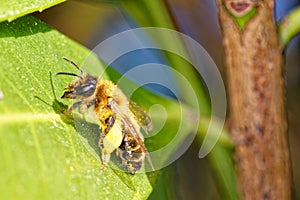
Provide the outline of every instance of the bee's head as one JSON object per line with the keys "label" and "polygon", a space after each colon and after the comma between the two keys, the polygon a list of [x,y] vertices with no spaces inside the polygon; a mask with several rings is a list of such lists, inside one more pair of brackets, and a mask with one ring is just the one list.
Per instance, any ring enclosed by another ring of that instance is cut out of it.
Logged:
{"label": "bee's head", "polygon": [[71,63],[80,71],[80,75],[74,73],[66,72],[59,72],[55,75],[68,75],[78,77],[70,83],[64,90],[64,93],[61,98],[81,99],[87,98],[93,94],[95,90],[97,82],[97,78],[83,72],[73,61],[67,59],[67,58],[63,58],[67,61]]}

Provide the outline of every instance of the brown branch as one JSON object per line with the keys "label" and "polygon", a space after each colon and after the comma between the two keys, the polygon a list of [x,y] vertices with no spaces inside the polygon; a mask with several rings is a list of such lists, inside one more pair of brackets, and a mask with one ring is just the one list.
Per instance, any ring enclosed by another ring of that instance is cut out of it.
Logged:
{"label": "brown branch", "polygon": [[242,199],[291,199],[291,181],[290,162],[287,138],[287,118],[285,104],[285,81],[283,75],[283,68],[282,55],[273,14],[274,5],[273,0],[266,0],[260,1],[257,5],[257,12],[253,18],[248,21],[244,30],[240,29],[236,22],[225,7],[225,0],[216,0],[219,14],[219,18],[223,36],[223,42],[226,58],[228,81],[229,111],[230,133],[236,146],[234,158],[236,166],[238,181]]}

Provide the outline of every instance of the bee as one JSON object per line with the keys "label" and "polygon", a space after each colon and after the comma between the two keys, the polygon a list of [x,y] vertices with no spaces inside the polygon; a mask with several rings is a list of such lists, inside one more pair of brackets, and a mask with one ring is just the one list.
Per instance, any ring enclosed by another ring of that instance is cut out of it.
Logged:
{"label": "bee", "polygon": [[67,75],[76,77],[64,90],[64,92],[61,98],[66,99],[74,99],[78,100],[64,112],[68,114],[71,113],[74,109],[79,108],[80,113],[86,112],[90,107],[94,106],[94,111],[99,122],[101,131],[98,145],[101,150],[102,170],[104,170],[108,164],[110,160],[111,153],[116,152],[117,157],[121,158],[122,165],[128,172],[132,174],[141,169],[145,156],[152,170],[154,170],[154,168],[146,147],[145,148],[143,135],[141,133],[141,127],[146,133],[152,129],[151,119],[143,109],[136,103],[127,99],[123,92],[111,81],[101,79],[84,72],[76,63],[66,58],[63,58],[72,64],[81,74],[77,74],[69,72],[59,72],[55,75]]}

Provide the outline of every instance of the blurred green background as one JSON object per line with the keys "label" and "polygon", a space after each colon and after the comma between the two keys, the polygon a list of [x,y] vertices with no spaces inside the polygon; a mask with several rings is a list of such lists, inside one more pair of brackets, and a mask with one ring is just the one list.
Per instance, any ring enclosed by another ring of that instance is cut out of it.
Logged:
{"label": "blurred green background", "polygon": [[[78,1],[68,1],[44,11],[40,13],[33,14],[54,28],[78,42],[91,49],[93,49],[100,42],[114,34],[135,27],[139,27],[138,23],[122,5],[110,3],[103,1],[85,3]],[[190,36],[201,44],[211,56],[221,72],[225,81],[224,73],[223,56],[221,34],[218,24],[215,2],[210,0],[166,0],[164,2],[170,15],[175,27],[180,31]],[[198,159],[199,145],[194,143],[183,156],[168,168],[163,175],[170,182],[168,192],[173,194],[167,195],[175,199],[223,199],[221,194],[218,189],[217,177],[207,158],[202,159]],[[300,119],[300,56],[299,47],[300,37],[296,37],[289,45],[284,52],[287,82],[287,102],[289,125],[289,135],[290,149],[292,158],[293,176],[295,192],[295,199],[300,198],[300,129],[299,125]],[[276,6],[276,17],[277,21],[295,6],[300,2],[290,0],[286,1],[282,0],[278,0]]]}

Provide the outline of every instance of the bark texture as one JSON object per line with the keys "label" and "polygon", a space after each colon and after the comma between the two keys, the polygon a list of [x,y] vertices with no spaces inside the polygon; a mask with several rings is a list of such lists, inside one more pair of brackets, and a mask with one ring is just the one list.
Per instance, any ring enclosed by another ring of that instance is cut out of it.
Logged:
{"label": "bark texture", "polygon": [[236,147],[234,156],[241,199],[273,199],[286,200],[291,199],[291,181],[290,162],[287,138],[287,118],[285,106],[285,82],[283,74],[283,65],[281,49],[278,39],[277,31],[273,16],[274,4],[273,0],[262,0],[257,5],[257,11],[254,17],[248,22],[243,30],[240,29],[235,21],[225,8],[225,4],[227,0],[216,0],[223,37],[223,42],[225,53],[228,79],[229,116],[230,133]]}

